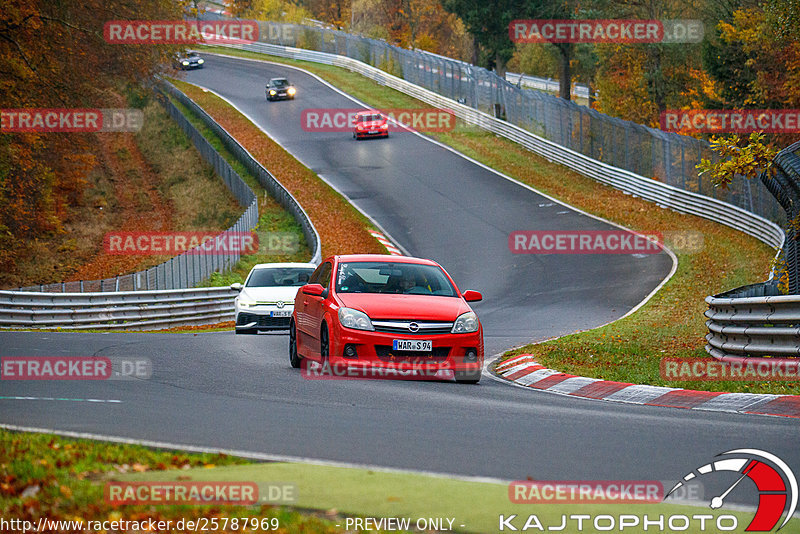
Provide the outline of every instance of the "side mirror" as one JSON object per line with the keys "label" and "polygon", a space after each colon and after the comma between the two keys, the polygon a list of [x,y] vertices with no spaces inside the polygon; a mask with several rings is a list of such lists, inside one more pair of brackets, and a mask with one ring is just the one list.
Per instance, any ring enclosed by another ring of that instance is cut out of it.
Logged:
{"label": "side mirror", "polygon": [[316,284],[308,284],[302,287],[301,291],[303,294],[315,296],[323,296],[323,293],[326,292],[325,288],[320,284],[314,283]]}
{"label": "side mirror", "polygon": [[462,295],[466,302],[476,302],[482,300],[482,295],[480,292],[473,290],[466,290]]}
{"label": "side mirror", "polygon": [[230,285],[230,288],[231,290],[240,291],[243,289],[243,285],[242,284],[237,282]]}

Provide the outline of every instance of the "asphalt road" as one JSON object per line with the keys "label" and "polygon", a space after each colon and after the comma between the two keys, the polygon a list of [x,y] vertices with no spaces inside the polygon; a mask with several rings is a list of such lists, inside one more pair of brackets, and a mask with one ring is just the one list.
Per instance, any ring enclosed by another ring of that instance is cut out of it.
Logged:
{"label": "asphalt road", "polygon": [[[148,358],[154,367],[149,380],[60,382],[0,381],[0,423],[408,469],[512,479],[590,479],[675,480],[725,450],[746,447],[763,449],[778,455],[800,472],[799,430],[797,420],[617,404],[566,397],[513,387],[487,378],[475,387],[443,382],[369,381],[309,381],[289,367],[285,335],[236,336],[232,333],[185,334],[0,333],[0,356],[122,356]],[[669,273],[670,259],[664,254],[644,256],[515,256],[507,250],[507,235],[514,230],[555,229],[609,229],[606,225],[537,195],[412,134],[396,134],[387,140],[356,142],[347,134],[306,133],[300,126],[300,114],[305,107],[354,107],[349,101],[312,78],[283,67],[209,57],[206,69],[189,73],[188,80],[213,89],[233,101],[295,155],[350,197],[412,254],[436,259],[448,269],[460,287],[482,290],[486,300],[475,307],[487,332],[487,354],[532,340],[594,326],[621,316],[652,290]],[[265,79],[286,74],[300,88],[297,101],[267,103],[262,96]]]}

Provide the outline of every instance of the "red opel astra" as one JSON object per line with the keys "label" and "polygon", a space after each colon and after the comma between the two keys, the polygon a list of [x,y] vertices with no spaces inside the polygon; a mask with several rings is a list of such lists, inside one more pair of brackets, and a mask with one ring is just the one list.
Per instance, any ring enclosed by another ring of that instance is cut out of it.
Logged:
{"label": "red opel astra", "polygon": [[297,293],[290,328],[289,350],[291,365],[296,368],[300,367],[303,359],[334,365],[359,365],[390,366],[396,364],[424,365],[428,369],[451,369],[457,382],[476,383],[480,380],[484,358],[482,325],[468,303],[482,300],[480,292],[469,290],[461,293],[449,275],[434,261],[409,257],[378,255],[348,255],[331,257],[323,261]]}
{"label": "red opel astra", "polygon": [[387,118],[378,111],[374,110],[363,111],[358,112],[355,117],[353,136],[356,140],[374,137],[388,137],[389,133],[388,128]]}

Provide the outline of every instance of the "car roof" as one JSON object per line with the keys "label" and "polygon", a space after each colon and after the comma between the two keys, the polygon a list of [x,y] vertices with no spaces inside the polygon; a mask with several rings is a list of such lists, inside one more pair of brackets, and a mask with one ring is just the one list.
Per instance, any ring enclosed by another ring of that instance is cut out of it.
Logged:
{"label": "car roof", "polygon": [[270,82],[281,81],[287,81],[288,83],[288,79],[284,77],[279,77],[277,78],[272,78],[269,80]]}
{"label": "car roof", "polygon": [[348,262],[378,262],[401,263],[411,263],[437,266],[439,264],[434,261],[428,259],[406,256],[398,256],[382,254],[353,254],[351,255],[338,255],[327,258],[324,261],[336,259],[339,263]]}
{"label": "car roof", "polygon": [[366,110],[364,111],[360,111],[355,114],[358,115],[365,115],[378,114],[382,115],[380,111],[376,110]]}
{"label": "car roof", "polygon": [[313,263],[289,262],[284,262],[282,263],[267,263],[257,264],[253,266],[251,270],[257,270],[267,268],[274,268],[297,267],[308,267],[314,269],[318,266]]}

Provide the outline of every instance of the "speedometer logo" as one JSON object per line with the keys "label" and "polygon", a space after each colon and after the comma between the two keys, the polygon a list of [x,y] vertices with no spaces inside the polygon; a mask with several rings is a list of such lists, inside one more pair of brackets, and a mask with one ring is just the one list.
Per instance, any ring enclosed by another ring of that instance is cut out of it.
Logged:
{"label": "speedometer logo", "polygon": [[717,472],[729,472],[737,475],[725,490],[711,499],[709,506],[713,509],[720,509],[724,504],[726,499],[742,482],[745,478],[749,479],[755,484],[758,491],[758,505],[754,518],[745,530],[749,532],[766,532],[771,530],[778,524],[788,504],[785,517],[777,530],[783,528],[791,518],[797,508],[798,498],[798,484],[793,472],[783,460],[768,452],[756,449],[736,449],[717,455],[720,459],[699,467],[686,475],[668,492],[667,497],[689,481]]}

